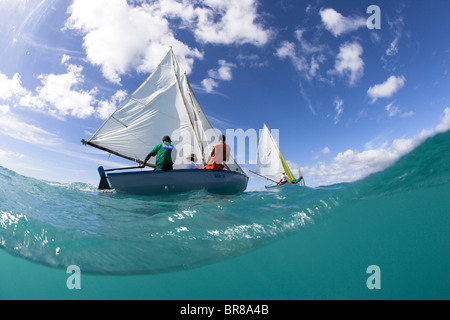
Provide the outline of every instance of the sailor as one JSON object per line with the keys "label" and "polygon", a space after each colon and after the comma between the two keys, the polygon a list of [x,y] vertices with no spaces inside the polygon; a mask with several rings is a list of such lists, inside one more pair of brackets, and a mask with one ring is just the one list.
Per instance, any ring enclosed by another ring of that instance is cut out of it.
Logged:
{"label": "sailor", "polygon": [[280,180],[277,184],[278,185],[282,185],[288,182],[288,178],[285,172],[283,172]]}
{"label": "sailor", "polygon": [[230,152],[230,147],[226,144],[225,143],[225,137],[226,136],[223,135],[219,136],[219,143],[215,144],[213,149],[211,153],[211,158],[205,168],[206,169],[217,171],[223,170],[225,168],[229,170],[230,170],[228,166],[224,163],[228,160]]}
{"label": "sailor", "polygon": [[293,184],[297,184],[303,180],[303,176],[301,176],[298,178],[293,180],[292,183]]}
{"label": "sailor", "polygon": [[186,169],[200,169],[200,167],[199,165],[195,163],[196,159],[196,155],[194,154],[192,154],[188,157],[187,158],[188,162],[186,166]]}
{"label": "sailor", "polygon": [[171,144],[172,142],[169,136],[164,136],[162,139],[163,142],[155,146],[146,157],[143,163],[139,168],[144,168],[149,160],[152,156],[156,156],[155,170],[165,171],[172,170],[174,161],[173,161],[172,157],[174,146]]}

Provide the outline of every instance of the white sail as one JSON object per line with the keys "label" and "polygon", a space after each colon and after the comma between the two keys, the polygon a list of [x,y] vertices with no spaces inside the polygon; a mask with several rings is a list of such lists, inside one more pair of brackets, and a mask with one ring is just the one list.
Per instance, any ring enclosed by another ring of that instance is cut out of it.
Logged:
{"label": "white sail", "polygon": [[[152,74],[105,122],[87,143],[92,146],[108,151],[122,157],[138,162],[142,162],[153,147],[162,142],[162,136],[170,136],[175,147],[175,168],[182,168],[185,164],[186,158],[192,153],[196,155],[199,164],[207,164],[214,143],[218,143],[218,135],[208,121],[192,91],[185,73],[182,73],[179,65],[171,49],[160,64]],[[227,163],[231,171],[244,172],[231,156]]]}
{"label": "white sail", "polygon": [[257,160],[255,172],[260,175],[269,179],[273,181],[279,181],[284,170],[283,165],[280,159],[278,147],[266,125],[265,124],[260,136],[257,152]]}
{"label": "white sail", "polygon": [[[279,181],[284,171],[288,178],[288,182],[292,182],[295,178],[291,170],[283,157],[275,140],[265,124],[261,133],[257,151],[257,160],[255,172],[257,174],[275,182]],[[301,184],[304,185],[304,180],[302,180]],[[301,174],[300,168],[299,173]]]}

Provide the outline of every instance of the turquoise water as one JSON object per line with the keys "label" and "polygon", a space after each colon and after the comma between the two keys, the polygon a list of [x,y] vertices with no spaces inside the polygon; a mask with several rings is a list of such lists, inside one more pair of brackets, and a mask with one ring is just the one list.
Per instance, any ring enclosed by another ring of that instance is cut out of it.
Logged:
{"label": "turquoise water", "polygon": [[[98,193],[95,186],[80,183],[62,184],[30,179],[0,166],[0,299],[294,299],[450,299],[450,131],[430,138],[391,167],[358,182],[315,188],[288,186],[275,192],[254,191],[235,196],[220,196],[199,192],[160,197],[142,197],[112,193]],[[81,271],[81,290],[69,290],[65,284],[69,276],[65,269],[70,265],[77,265]],[[369,290],[366,284],[368,278],[367,267],[378,265],[381,289]]]}

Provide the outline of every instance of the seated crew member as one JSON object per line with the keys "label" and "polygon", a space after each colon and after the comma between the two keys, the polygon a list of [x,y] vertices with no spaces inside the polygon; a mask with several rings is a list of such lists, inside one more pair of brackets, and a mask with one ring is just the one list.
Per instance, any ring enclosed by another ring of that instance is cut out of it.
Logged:
{"label": "seated crew member", "polygon": [[172,151],[174,150],[174,146],[170,143],[172,142],[169,136],[164,136],[162,140],[163,142],[155,146],[146,157],[143,163],[139,168],[144,168],[149,160],[152,156],[156,156],[155,170],[165,171],[172,170],[173,166]]}
{"label": "seated crew member", "polygon": [[211,158],[208,163],[205,167],[205,169],[217,171],[223,170],[225,168],[229,170],[230,170],[228,166],[224,163],[228,160],[230,152],[230,147],[226,144],[225,143],[225,137],[226,136],[222,135],[219,138],[219,143],[214,145],[214,147],[211,153]]}
{"label": "seated crew member", "polygon": [[200,167],[199,165],[195,163],[196,159],[196,158],[195,154],[192,154],[188,157],[187,158],[188,162],[186,166],[186,169],[200,169]]}
{"label": "seated crew member", "polygon": [[278,185],[282,185],[288,182],[288,178],[285,172],[283,172],[280,180],[277,184]]}
{"label": "seated crew member", "polygon": [[303,180],[303,176],[301,176],[298,178],[293,180],[292,183],[293,184],[297,184]]}

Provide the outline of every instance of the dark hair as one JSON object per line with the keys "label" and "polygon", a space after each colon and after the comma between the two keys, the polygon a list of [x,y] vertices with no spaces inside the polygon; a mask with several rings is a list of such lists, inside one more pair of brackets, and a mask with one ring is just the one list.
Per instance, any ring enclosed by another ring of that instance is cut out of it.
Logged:
{"label": "dark hair", "polygon": [[226,141],[225,135],[220,135],[219,137],[219,141],[225,142],[225,139]]}

